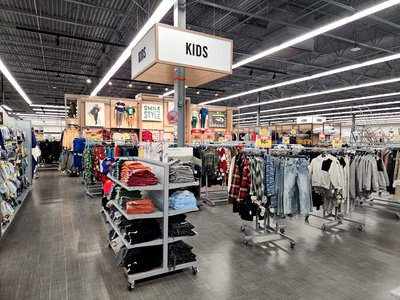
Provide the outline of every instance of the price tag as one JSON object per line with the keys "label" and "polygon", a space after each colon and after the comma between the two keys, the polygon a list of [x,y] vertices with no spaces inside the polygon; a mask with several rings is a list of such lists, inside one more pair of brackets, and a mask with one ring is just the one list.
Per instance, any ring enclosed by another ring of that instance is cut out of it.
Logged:
{"label": "price tag", "polygon": [[290,144],[290,137],[288,136],[283,136],[282,139],[282,143],[285,144]]}
{"label": "price tag", "polygon": [[191,132],[191,137],[192,141],[202,141],[203,137],[203,133],[202,129],[192,129]]}
{"label": "price tag", "polygon": [[296,133],[297,133],[295,129],[292,129],[291,131],[291,135],[296,135]]}
{"label": "price tag", "polygon": [[332,147],[337,148],[341,148],[343,143],[340,135],[334,135],[332,138]]}
{"label": "price tag", "polygon": [[272,144],[272,137],[269,135],[260,135],[260,134],[256,136],[256,146],[259,147],[271,148]]}
{"label": "price tag", "polygon": [[325,133],[324,132],[320,132],[319,135],[319,140],[321,141],[325,141],[326,139]]}

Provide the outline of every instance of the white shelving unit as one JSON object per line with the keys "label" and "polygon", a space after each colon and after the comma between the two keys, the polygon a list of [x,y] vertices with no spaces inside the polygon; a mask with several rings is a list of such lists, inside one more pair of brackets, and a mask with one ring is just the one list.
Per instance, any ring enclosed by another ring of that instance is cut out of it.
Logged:
{"label": "white shelving unit", "polygon": [[121,238],[128,249],[159,245],[163,245],[162,263],[161,267],[145,272],[131,274],[127,274],[126,269],[125,272],[128,278],[128,290],[131,291],[134,287],[135,281],[146,278],[187,268],[192,268],[193,275],[197,275],[197,263],[196,261],[183,264],[172,267],[168,266],[168,244],[192,237],[191,236],[173,237],[168,237],[168,217],[171,216],[197,211],[199,208],[176,210],[169,208],[169,190],[199,185],[199,182],[179,183],[169,183],[169,164],[165,163],[137,157],[125,157],[119,159],[130,160],[134,160],[150,167],[160,182],[156,185],[150,186],[128,186],[124,183],[110,175],[107,176],[116,183],[127,190],[132,191],[138,190],[142,192],[143,197],[150,199],[153,201],[157,209],[155,213],[150,214],[130,215],[120,206],[116,202],[112,201],[113,205],[120,211],[123,216],[129,220],[142,219],[147,219],[151,218],[158,219],[161,225],[162,233],[161,238],[149,242],[132,245],[126,240],[116,224],[114,224],[108,212],[104,211],[106,217],[110,225]]}

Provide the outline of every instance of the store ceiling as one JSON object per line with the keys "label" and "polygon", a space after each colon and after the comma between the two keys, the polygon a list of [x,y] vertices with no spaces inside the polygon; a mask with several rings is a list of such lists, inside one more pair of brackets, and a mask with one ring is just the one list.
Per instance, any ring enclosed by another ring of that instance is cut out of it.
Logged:
{"label": "store ceiling", "polygon": [[[134,0],[109,1],[105,0],[2,0],[0,4],[0,57],[34,104],[50,104],[63,102],[64,94],[89,94],[116,60],[119,55],[152,13],[160,1]],[[187,93],[194,104],[281,82],[396,53],[400,50],[400,5],[344,26],[301,44],[235,69],[233,75],[202,86],[197,94],[198,89],[188,88]],[[378,1],[352,0],[265,0],[197,1],[187,0],[187,28],[234,39],[234,63],[283,41],[281,37],[290,38],[334,20],[348,16],[361,9],[374,5]],[[400,76],[399,59],[388,62],[261,92],[261,102],[279,98],[376,81]],[[396,92],[400,90],[400,82],[299,99],[262,106],[260,110],[265,110],[358,97]],[[105,96],[132,98],[138,93],[144,92],[164,94],[166,86],[151,83],[151,90],[147,89],[147,83],[133,82],[130,88],[130,59],[113,77],[112,86],[106,85],[98,95]],[[33,112],[9,83],[5,81],[5,103],[15,111]],[[224,101],[215,104],[235,107],[256,102],[257,93]],[[336,105],[332,102],[321,106],[284,110],[281,114],[298,111],[352,106],[352,101]],[[398,96],[356,101],[354,105],[394,101]],[[163,22],[173,24],[173,16],[172,11],[164,17]],[[243,108],[241,112],[255,111],[257,107]],[[394,104],[388,104],[387,109],[395,109]],[[91,78],[92,84],[86,83],[87,78]],[[358,46],[360,51],[351,51]]]}

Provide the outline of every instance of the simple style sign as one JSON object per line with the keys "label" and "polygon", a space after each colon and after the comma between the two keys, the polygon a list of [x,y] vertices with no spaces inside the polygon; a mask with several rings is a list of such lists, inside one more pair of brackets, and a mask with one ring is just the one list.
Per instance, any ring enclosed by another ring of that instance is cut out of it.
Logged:
{"label": "simple style sign", "polygon": [[157,121],[162,122],[163,120],[163,109],[162,105],[144,104],[143,103],[142,116],[142,121]]}
{"label": "simple style sign", "polygon": [[232,73],[232,62],[233,44],[231,40],[158,23],[152,28],[148,32],[138,44],[132,50],[132,57],[131,61],[132,71],[132,79],[141,81],[162,83],[165,84],[173,84],[175,79],[174,74],[174,66],[182,66],[186,68],[186,85],[195,87],[228,75]]}

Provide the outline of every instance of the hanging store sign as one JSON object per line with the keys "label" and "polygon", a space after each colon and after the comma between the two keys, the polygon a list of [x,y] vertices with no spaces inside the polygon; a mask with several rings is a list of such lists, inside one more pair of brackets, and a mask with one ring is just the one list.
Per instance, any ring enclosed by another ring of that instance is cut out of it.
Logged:
{"label": "hanging store sign", "polygon": [[203,130],[201,129],[192,129],[191,132],[191,137],[192,141],[202,141],[203,139]]}
{"label": "hanging store sign", "polygon": [[264,135],[258,134],[256,137],[256,147],[258,147],[271,148],[272,144],[272,136],[270,135]]}
{"label": "hanging store sign", "polygon": [[186,78],[184,78],[188,86],[195,87],[220,78],[233,73],[232,72],[233,42],[230,40],[206,34],[158,23],[152,28],[148,32],[143,38],[132,50],[132,79],[140,81],[153,82],[167,84],[173,84],[175,79],[174,72],[174,66],[182,66],[186,68]]}
{"label": "hanging store sign", "polygon": [[340,135],[333,135],[332,138],[332,147],[335,148],[341,148],[343,143]]}
{"label": "hanging store sign", "polygon": [[163,120],[163,107],[162,105],[148,104],[143,104],[142,109],[142,121],[155,121],[162,122]]}
{"label": "hanging store sign", "polygon": [[204,140],[207,141],[214,141],[215,139],[215,130],[213,129],[204,129]]}
{"label": "hanging store sign", "polygon": [[283,136],[282,139],[282,143],[285,144],[290,144],[290,137],[288,136]]}

